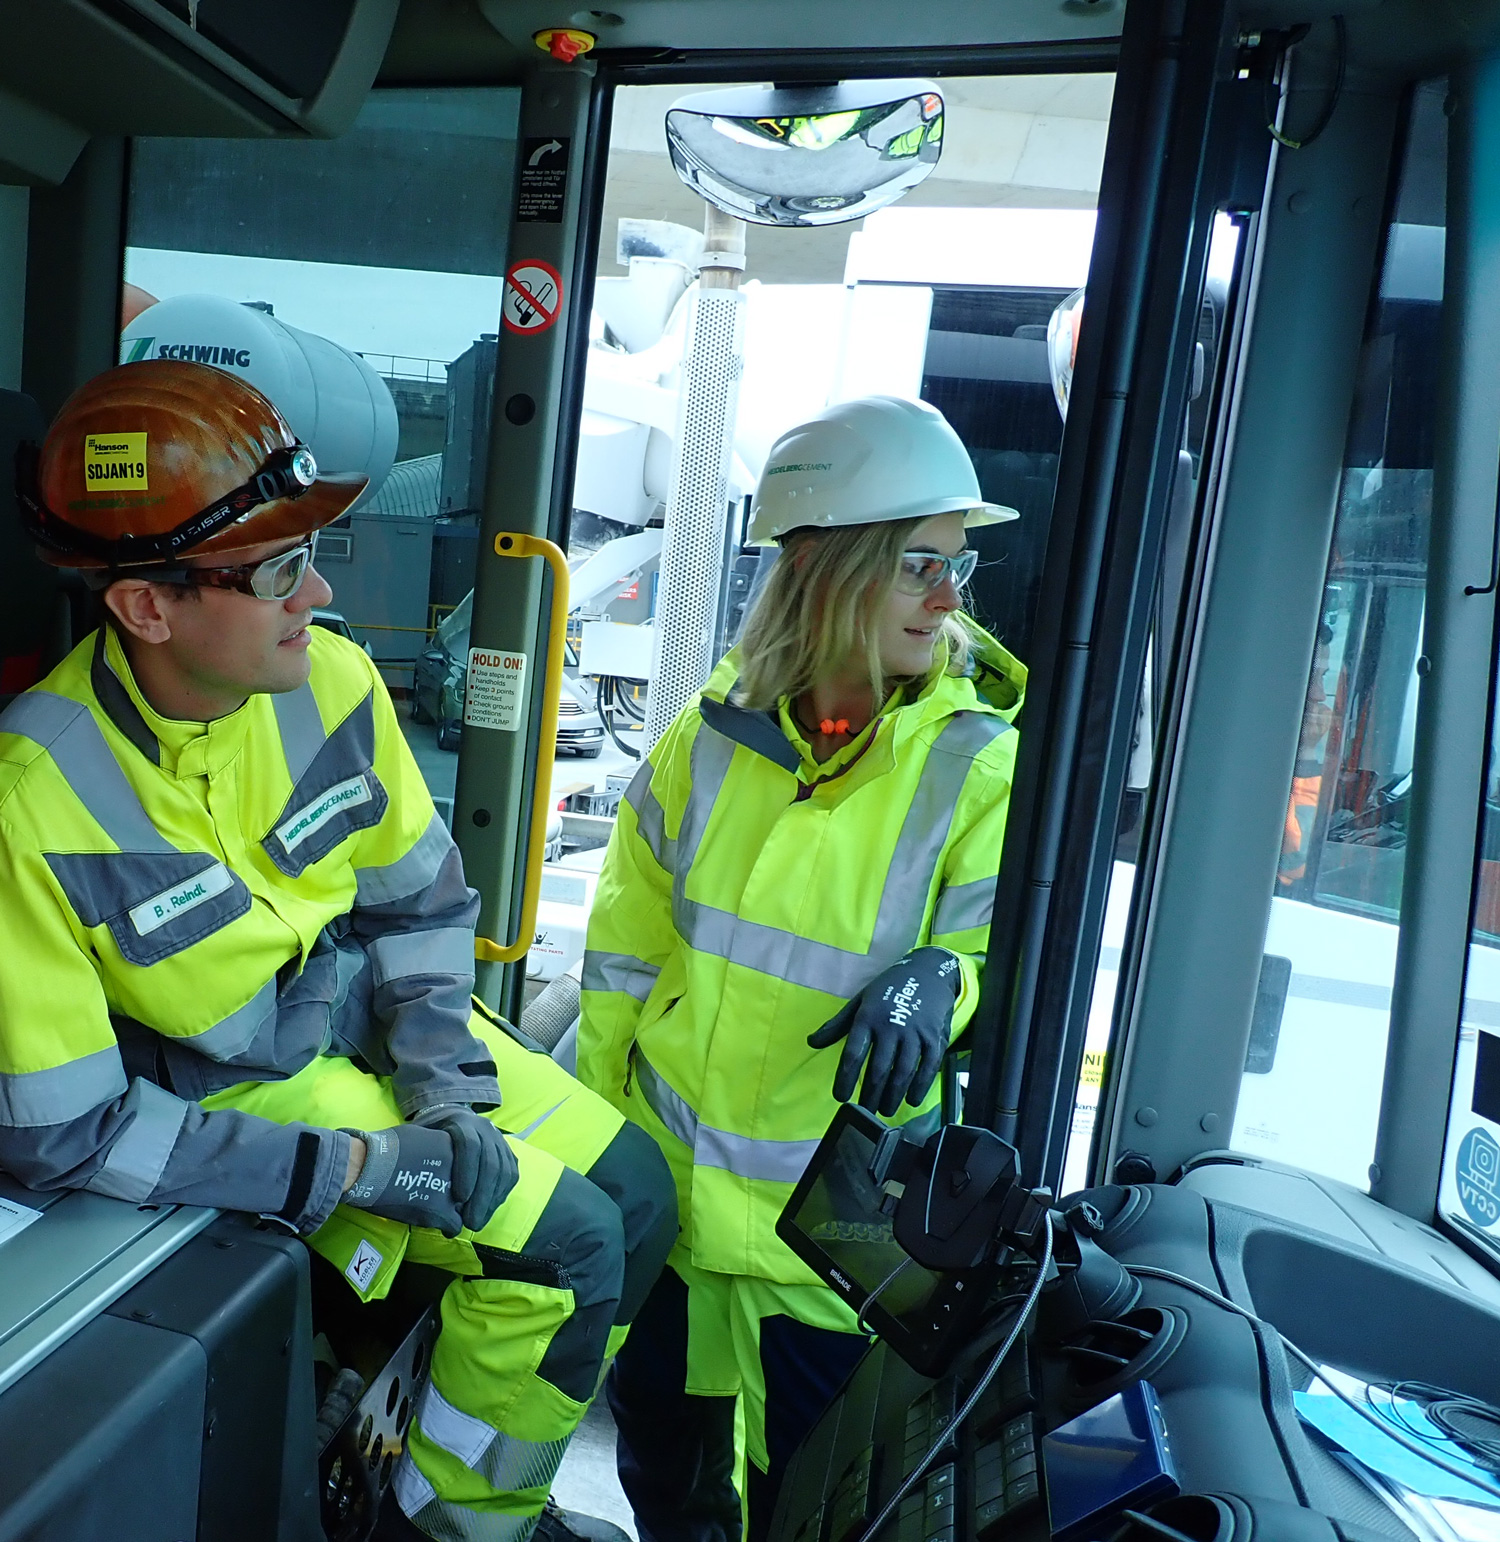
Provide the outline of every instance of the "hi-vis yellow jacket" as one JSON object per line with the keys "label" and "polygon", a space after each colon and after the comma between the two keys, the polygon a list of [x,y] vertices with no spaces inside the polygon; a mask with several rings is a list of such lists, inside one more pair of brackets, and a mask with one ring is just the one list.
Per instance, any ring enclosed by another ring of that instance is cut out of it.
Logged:
{"label": "hi-vis yellow jacket", "polygon": [[[830,1091],[841,1047],[811,1051],[805,1039],[875,976],[918,944],[937,943],[961,957],[964,984],[953,1019],[956,1034],[972,1016],[991,914],[1017,741],[1011,721],[1020,709],[1026,670],[992,639],[981,637],[973,679],[940,674],[911,702],[890,705],[853,744],[819,766],[788,713],[754,713],[725,702],[738,672],[732,652],[638,770],[621,805],[588,927],[578,1076],[658,1139],[677,1177],[684,1244],[698,1268],[800,1285],[813,1277],[773,1233],[778,1214],[838,1107]],[[913,1117],[932,1116],[937,1088]]]}
{"label": "hi-vis yellow jacket", "polygon": [[82,1187],[124,1199],[194,1202],[279,1216],[301,1231],[315,1230],[337,1202],[348,1157],[348,1135],[224,1110],[207,1113],[194,1101],[237,1084],[285,1079],[324,1053],[360,1056],[374,1072],[389,1076],[404,1115],[442,1102],[499,1103],[493,1059],[469,1030],[476,898],[464,883],[458,852],[430,800],[373,663],[353,644],[314,627],[309,684],[290,694],[253,696],[239,711],[208,724],[166,721],[141,696],[114,633],[96,633],[0,716],[0,1167],[36,1188]]}

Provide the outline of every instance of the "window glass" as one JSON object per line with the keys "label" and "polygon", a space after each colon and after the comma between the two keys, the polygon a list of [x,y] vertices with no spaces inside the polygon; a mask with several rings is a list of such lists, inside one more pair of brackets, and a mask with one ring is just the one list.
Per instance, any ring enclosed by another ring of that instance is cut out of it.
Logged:
{"label": "window glass", "polygon": [[[811,228],[746,227],[740,335],[720,362],[738,384],[725,456],[722,560],[704,560],[701,583],[722,585],[707,628],[706,659],[718,659],[734,642],[775,555],[744,540],[749,499],[775,439],[837,402],[875,394],[922,399],[941,409],[971,454],[983,498],[1015,509],[1018,519],[969,532],[980,561],[969,588],[968,610],[1005,651],[1028,662],[1063,425],[1049,364],[1048,327],[1059,305],[1086,282],[1113,87],[1112,75],[943,78],[942,152],[930,175],[898,202],[854,222]],[[707,205],[679,180],[665,151],[664,113],[688,92],[723,89],[705,84],[622,88],[615,96],[569,555],[577,589],[581,677],[593,684],[611,741],[604,754],[627,772],[648,743],[656,681],[667,676],[672,601],[662,592],[656,528],[676,521],[674,487],[714,483],[717,460],[700,482],[685,472],[677,426],[692,397],[684,359],[702,291],[696,281]],[[651,681],[653,623],[660,669]],[[562,858],[588,865],[596,851]],[[717,559],[712,527],[702,545]]]}
{"label": "window glass", "polygon": [[1412,768],[1432,483],[1436,355],[1442,279],[1446,137],[1443,82],[1428,82],[1414,93],[1405,158],[1349,427],[1333,540],[1286,814],[1253,1024],[1232,1135],[1234,1148],[1367,1187],[1374,1152],[1397,941]]}
{"label": "window glass", "polygon": [[456,769],[459,691],[467,649],[467,618],[431,635],[435,621],[463,601],[472,584],[510,208],[519,95],[516,89],[377,91],[347,135],[334,141],[140,140],[133,147],[120,359],[191,358],[242,373],[272,398],[327,471],[363,470],[372,478],[367,495],[320,538],[316,563],[335,591],[326,626],[347,630],[372,654],[409,717],[407,731],[440,809],[450,814]]}
{"label": "window glass", "polygon": [[1061,1193],[1084,1187],[1113,1026],[1120,964],[1126,941],[1135,881],[1141,816],[1152,773],[1155,734],[1164,705],[1159,687],[1164,672],[1163,655],[1174,635],[1185,585],[1190,536],[1212,406],[1212,389],[1243,232],[1241,222],[1222,214],[1216,219],[1209,250],[1205,287],[1177,473],[1170,497],[1160,576],[1138,706],[1134,745],[1129,765],[1085,1037],[1085,1051],[1076,1091],[1065,1156]]}

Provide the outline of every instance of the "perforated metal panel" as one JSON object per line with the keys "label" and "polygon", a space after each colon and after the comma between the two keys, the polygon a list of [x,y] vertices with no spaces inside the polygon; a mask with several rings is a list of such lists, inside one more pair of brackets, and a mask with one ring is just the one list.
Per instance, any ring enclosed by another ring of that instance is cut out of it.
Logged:
{"label": "perforated metal panel", "polygon": [[653,673],[646,730],[648,747],[654,745],[682,708],[704,684],[712,664],[712,634],[717,611],[727,513],[727,479],[742,368],[744,296],[737,290],[706,290],[694,296],[686,347],[677,438],[678,454],[667,506],[657,601]]}

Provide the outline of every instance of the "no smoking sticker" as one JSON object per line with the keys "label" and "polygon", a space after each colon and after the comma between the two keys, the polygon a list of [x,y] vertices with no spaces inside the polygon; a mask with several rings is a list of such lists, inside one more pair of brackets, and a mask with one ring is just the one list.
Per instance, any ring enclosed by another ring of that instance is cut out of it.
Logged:
{"label": "no smoking sticker", "polygon": [[563,296],[563,282],[557,270],[541,259],[525,259],[512,265],[506,276],[502,312],[503,325],[511,332],[524,335],[544,332],[555,323],[560,312]]}
{"label": "no smoking sticker", "polygon": [[528,657],[522,653],[509,653],[491,649],[471,648],[469,652],[464,709],[464,726],[515,731],[519,727]]}

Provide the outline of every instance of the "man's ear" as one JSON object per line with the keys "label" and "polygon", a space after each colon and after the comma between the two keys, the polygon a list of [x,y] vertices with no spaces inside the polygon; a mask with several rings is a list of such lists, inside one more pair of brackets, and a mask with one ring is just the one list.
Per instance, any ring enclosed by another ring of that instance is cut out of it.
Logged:
{"label": "man's ear", "polygon": [[169,615],[162,602],[163,596],[159,585],[141,579],[119,579],[104,591],[103,600],[123,630],[143,642],[154,644],[164,643],[170,639],[172,632]]}

